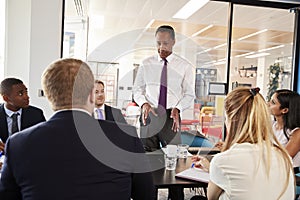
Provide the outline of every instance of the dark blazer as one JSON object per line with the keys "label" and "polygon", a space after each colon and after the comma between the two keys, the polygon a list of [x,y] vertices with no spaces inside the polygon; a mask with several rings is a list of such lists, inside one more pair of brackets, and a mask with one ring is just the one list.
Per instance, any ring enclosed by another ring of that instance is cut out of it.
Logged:
{"label": "dark blazer", "polygon": [[[46,121],[42,110],[38,108],[33,106],[29,106],[28,108],[22,109],[21,122],[21,130],[23,130],[40,122]],[[8,137],[8,128],[7,124],[6,115],[4,108],[4,104],[1,104],[0,107],[0,136],[1,140],[5,143]]]}
{"label": "dark blazer", "polygon": [[[129,200],[130,196],[134,199],[143,200],[154,199],[154,188],[151,173],[135,173],[150,170],[141,168],[142,164],[146,169],[149,163],[146,157],[141,143],[133,126],[111,122],[103,120],[96,120],[83,111],[58,111],[46,122],[41,123],[20,132],[10,137],[6,144],[6,157],[3,168],[0,185],[0,199],[20,199],[21,195],[23,200],[51,200],[55,199],[68,200],[84,199],[89,200],[99,199],[122,200]],[[15,195],[19,193],[19,197]]]}
{"label": "dark blazer", "polygon": [[124,117],[121,112],[121,110],[107,105],[105,103],[104,107],[105,105],[104,111],[105,109],[105,114],[106,120],[118,122],[123,123],[127,123]]}

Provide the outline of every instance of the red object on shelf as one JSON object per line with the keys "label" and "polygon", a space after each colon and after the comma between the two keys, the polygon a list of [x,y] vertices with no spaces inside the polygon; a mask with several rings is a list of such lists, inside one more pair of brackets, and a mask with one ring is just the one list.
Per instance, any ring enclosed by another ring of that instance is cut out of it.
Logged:
{"label": "red object on shelf", "polygon": [[129,102],[127,106],[137,106],[135,102]]}
{"label": "red object on shelf", "polygon": [[189,127],[183,126],[182,128],[181,126],[181,131],[189,131],[191,129]]}
{"label": "red object on shelf", "polygon": [[199,124],[199,120],[192,120],[188,119],[184,119],[182,120],[181,121],[181,131],[189,131],[194,128],[189,127],[191,126],[194,126]]}
{"label": "red object on shelf", "polygon": [[184,119],[182,120],[181,121],[181,125],[194,125],[199,124],[199,120],[192,120]]}

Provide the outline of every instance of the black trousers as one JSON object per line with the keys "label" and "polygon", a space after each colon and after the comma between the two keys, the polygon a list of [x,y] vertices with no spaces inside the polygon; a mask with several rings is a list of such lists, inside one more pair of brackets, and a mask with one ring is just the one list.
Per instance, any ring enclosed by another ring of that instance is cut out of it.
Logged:
{"label": "black trousers", "polygon": [[[153,115],[150,111],[147,121],[146,125],[143,124],[141,118],[142,114],[140,117],[140,134],[144,147],[146,151],[154,151],[161,148],[160,143],[163,147],[169,144],[180,144],[181,142],[181,134],[180,130],[176,133],[172,131],[173,119],[169,117],[171,113],[171,109],[167,109],[165,113],[157,116]],[[179,121],[181,120],[180,118]]]}

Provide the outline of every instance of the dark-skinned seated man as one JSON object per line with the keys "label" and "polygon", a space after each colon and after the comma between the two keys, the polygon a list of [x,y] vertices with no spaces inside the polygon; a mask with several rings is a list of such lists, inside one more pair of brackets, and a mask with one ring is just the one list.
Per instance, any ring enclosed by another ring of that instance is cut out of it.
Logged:
{"label": "dark-skinned seated man", "polygon": [[[29,102],[30,97],[28,95],[28,90],[24,83],[20,79],[14,78],[6,78],[1,82],[0,87],[0,92],[5,103],[0,104],[0,152],[4,153],[5,144],[9,136],[10,136],[21,130],[25,129],[41,122],[46,121],[42,110],[36,107],[29,105],[30,101]],[[2,165],[0,161],[0,170]]]}

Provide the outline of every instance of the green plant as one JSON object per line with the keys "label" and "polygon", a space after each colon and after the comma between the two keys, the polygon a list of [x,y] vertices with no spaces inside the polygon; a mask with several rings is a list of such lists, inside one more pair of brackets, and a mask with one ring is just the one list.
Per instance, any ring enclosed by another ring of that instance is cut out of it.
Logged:
{"label": "green plant", "polygon": [[274,92],[278,89],[279,85],[279,76],[281,72],[281,66],[280,68],[279,63],[276,63],[272,65],[269,68],[269,82],[268,87],[267,100],[270,100],[272,95],[273,95]]}

